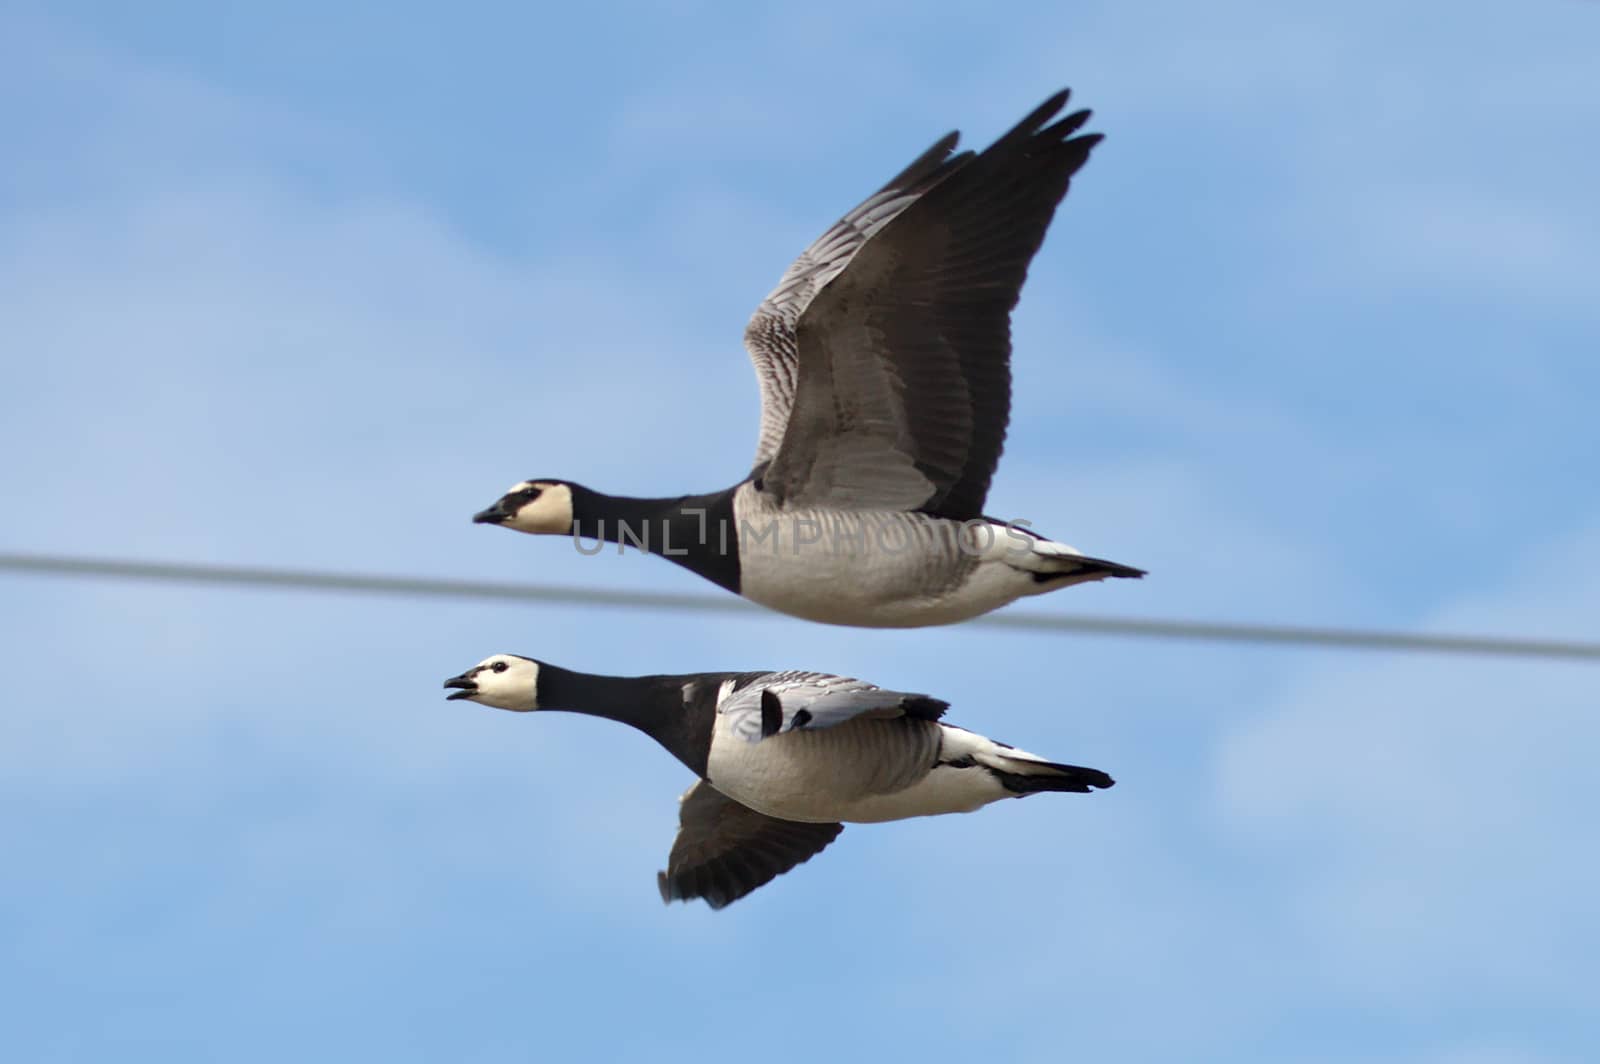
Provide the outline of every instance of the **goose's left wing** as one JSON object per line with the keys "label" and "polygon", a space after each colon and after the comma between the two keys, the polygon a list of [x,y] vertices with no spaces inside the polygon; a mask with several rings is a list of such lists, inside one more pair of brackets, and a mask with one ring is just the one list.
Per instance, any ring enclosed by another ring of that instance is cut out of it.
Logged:
{"label": "goose's left wing", "polygon": [[973,156],[970,151],[952,155],[959,138],[954,131],[939,140],[871,196],[859,204],[827,230],[790,265],[772,292],[762,301],[747,326],[743,337],[760,385],[762,409],[760,432],[754,463],[757,467],[774,456],[782,439],[794,400],[798,368],[797,321],[819,291],[839,274],[869,239],[927,190]]}
{"label": "goose's left wing", "polygon": [[771,675],[731,695],[718,708],[719,713],[728,716],[737,735],[753,743],[780,733],[803,728],[829,728],[860,717],[892,718],[906,716],[926,720],[938,720],[948,708],[948,703],[926,695],[882,689],[862,681],[817,673],[790,672]]}
{"label": "goose's left wing", "polygon": [[726,797],[702,779],[691,786],[680,799],[680,825],[665,871],[658,873],[658,885],[663,901],[703,899],[714,909],[721,909],[810,858],[830,844],[844,828],[840,823],[801,823],[766,816]]}
{"label": "goose's left wing", "polygon": [[961,161],[874,232],[804,306],[793,328],[795,378],[781,441],[759,478],[764,490],[782,506],[921,511],[957,521],[979,517],[1003,447],[1010,411],[1010,313],[1058,204],[1100,136],[1076,134],[1089,116],[1085,110],[1057,117],[1069,98],[1064,91],[1047,101],[984,152]]}

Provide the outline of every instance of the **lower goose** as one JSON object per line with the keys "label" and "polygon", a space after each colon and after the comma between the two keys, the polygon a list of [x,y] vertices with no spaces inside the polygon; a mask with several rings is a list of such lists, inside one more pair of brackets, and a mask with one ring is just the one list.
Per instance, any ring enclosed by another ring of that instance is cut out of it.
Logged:
{"label": "lower goose", "polygon": [[817,854],[837,837],[846,822],[874,822],[969,811],[998,800],[1045,791],[1088,792],[1113,786],[1113,779],[1100,770],[1056,763],[940,721],[948,703],[924,695],[885,690],[852,678],[801,671],[688,674],[621,678],[574,672],[518,655],[498,654],[444,683],[450,696],[512,711],[567,710],[611,719],[643,730],[700,777],[680,799],[680,827],[659,886],[663,901],[702,899],[718,910]]}

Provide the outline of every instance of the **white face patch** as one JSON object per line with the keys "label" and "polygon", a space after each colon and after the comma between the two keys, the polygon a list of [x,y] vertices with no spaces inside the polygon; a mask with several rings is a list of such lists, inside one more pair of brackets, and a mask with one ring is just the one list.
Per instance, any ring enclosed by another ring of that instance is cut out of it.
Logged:
{"label": "white face patch", "polygon": [[516,655],[498,654],[485,659],[464,675],[477,686],[467,698],[486,706],[522,712],[538,709],[538,663]]}
{"label": "white face patch", "polygon": [[573,523],[573,504],[571,488],[564,484],[545,482],[522,482],[506,494],[513,494],[537,489],[539,494],[521,505],[510,518],[503,522],[503,526],[531,534],[571,534]]}

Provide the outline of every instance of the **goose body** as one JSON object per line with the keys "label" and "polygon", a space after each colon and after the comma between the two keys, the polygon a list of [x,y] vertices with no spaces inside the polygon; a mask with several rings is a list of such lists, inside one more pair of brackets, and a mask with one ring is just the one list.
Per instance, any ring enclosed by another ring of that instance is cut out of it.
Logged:
{"label": "goose body", "polygon": [[1029,534],[1024,527],[983,519],[961,523],[923,513],[877,509],[841,510],[814,507],[786,510],[747,483],[734,491],[733,507],[738,528],[763,530],[764,539],[746,530],[739,554],[740,594],[773,610],[819,622],[864,627],[917,627],[955,623],[986,613],[1021,598],[1112,575],[1138,575],[1138,571],[1081,555],[1076,549]]}
{"label": "goose body", "polygon": [[564,709],[619,720],[649,734],[701,778],[681,798],[679,834],[659,883],[663,900],[702,898],[718,909],[813,856],[837,836],[846,822],[868,823],[975,810],[994,801],[1044,791],[1087,791],[1112,786],[1111,778],[1098,770],[1056,763],[942,722],[947,703],[924,695],[886,690],[855,679],[814,672],[781,671],[616,678],[572,672],[527,658],[502,653],[445,682],[451,696],[510,710]]}
{"label": "goose body", "polygon": [[913,627],[962,621],[1023,597],[1106,577],[1142,577],[1142,570],[1096,558],[984,515],[984,504],[1003,446],[1011,406],[1009,314],[1058,203],[1100,136],[1076,134],[1090,115],[1084,110],[1059,117],[1069,94],[1053,96],[983,153],[954,152],[958,135],[949,133],[834,225],[794,262],[752,317],[744,336],[760,387],[763,410],[753,468],[739,484],[711,494],[653,499],[605,495],[564,479],[536,478],[520,482],[473,520],[527,532],[588,538],[656,553],[764,606],[815,621],[869,627]]}

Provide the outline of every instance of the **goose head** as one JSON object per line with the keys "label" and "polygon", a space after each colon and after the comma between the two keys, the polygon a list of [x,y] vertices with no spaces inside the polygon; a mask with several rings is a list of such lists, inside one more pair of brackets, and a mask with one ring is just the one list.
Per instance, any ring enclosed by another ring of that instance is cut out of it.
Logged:
{"label": "goose head", "polygon": [[444,681],[444,688],[453,690],[446,700],[471,700],[487,706],[521,712],[539,709],[538,693],[540,665],[536,660],[510,654],[495,654],[463,673]]}
{"label": "goose head", "polygon": [[574,529],[573,485],[563,481],[540,479],[523,481],[514,485],[491,506],[474,515],[474,523],[493,524],[532,534],[570,535]]}

